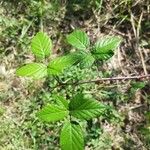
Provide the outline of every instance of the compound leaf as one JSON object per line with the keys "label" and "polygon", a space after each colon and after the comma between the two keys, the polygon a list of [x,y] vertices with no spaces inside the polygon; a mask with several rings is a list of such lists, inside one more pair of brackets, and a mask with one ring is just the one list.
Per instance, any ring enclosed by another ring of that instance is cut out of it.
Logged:
{"label": "compound leaf", "polygon": [[83,50],[87,49],[90,44],[90,42],[89,38],[85,32],[78,30],[73,31],[72,33],[67,36],[67,40],[69,44],[70,44],[76,48],[82,50]]}
{"label": "compound leaf", "polygon": [[76,123],[72,123],[69,122],[65,123],[62,129],[60,137],[60,141],[61,149],[64,150],[83,150],[84,148],[84,140],[82,130],[79,124]]}
{"label": "compound leaf", "polygon": [[47,122],[51,122],[60,120],[64,118],[68,115],[68,110],[64,108],[60,107],[62,106],[52,105],[50,104],[46,106],[38,112],[37,116],[42,120]]}
{"label": "compound leaf", "polygon": [[41,63],[30,63],[28,64],[27,64],[23,66],[18,69],[17,68],[16,74],[19,76],[27,77],[31,77],[35,79],[38,79],[43,77],[47,75],[47,66]]}
{"label": "compound leaf", "polygon": [[114,48],[115,50],[119,45],[121,41],[121,38],[117,37],[105,36],[107,37],[105,37],[101,39],[97,42],[96,43],[94,47],[93,53],[96,57],[97,59],[102,60],[106,60],[113,56],[114,52]]}
{"label": "compound leaf", "polygon": [[33,37],[31,44],[31,48],[34,55],[40,58],[44,58],[50,55],[50,54],[52,50],[52,42],[51,40],[46,34],[42,32],[38,32],[35,37]]}
{"label": "compound leaf", "polygon": [[79,119],[86,120],[88,120],[98,116],[102,114],[103,114],[106,109],[104,105],[103,105],[99,102],[93,99],[86,98],[81,94],[77,94],[71,101],[69,105],[69,110],[71,115]]}

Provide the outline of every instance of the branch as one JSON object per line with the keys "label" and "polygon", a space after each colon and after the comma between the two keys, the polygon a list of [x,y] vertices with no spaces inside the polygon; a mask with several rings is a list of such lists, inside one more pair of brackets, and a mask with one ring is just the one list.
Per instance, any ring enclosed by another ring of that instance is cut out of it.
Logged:
{"label": "branch", "polygon": [[150,74],[146,74],[148,75],[135,76],[125,77],[119,77],[105,78],[93,79],[95,80],[82,81],[76,82],[78,81],[70,83],[69,82],[63,83],[58,82],[60,83],[54,87],[53,87],[51,91],[53,91],[55,88],[67,85],[74,85],[74,86],[82,84],[91,83],[98,83],[106,81],[110,81],[125,80],[132,80],[139,79],[137,80],[141,79],[148,78],[146,79],[150,78]]}
{"label": "branch", "polygon": [[83,81],[74,83],[71,84],[79,85],[79,84],[94,83],[99,83],[105,81],[109,81],[124,80],[132,80],[137,79],[150,78],[150,74],[146,74],[148,75],[135,76],[125,77],[119,77],[105,78],[101,78],[87,81]]}

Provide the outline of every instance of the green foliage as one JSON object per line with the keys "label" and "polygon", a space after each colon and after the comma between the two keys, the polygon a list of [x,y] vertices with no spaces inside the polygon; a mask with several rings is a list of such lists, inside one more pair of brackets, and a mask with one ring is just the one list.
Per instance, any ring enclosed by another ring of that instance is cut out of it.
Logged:
{"label": "green foliage", "polygon": [[82,130],[79,124],[78,123],[70,122],[72,123],[68,122],[66,123],[65,123],[62,129],[60,137],[60,143],[62,150],[83,150],[84,148],[84,140]]}
{"label": "green foliage", "polygon": [[31,47],[32,51],[35,56],[42,58],[44,58],[50,55],[52,48],[52,42],[48,36],[44,33],[40,32],[39,31],[33,39],[32,38]]}
{"label": "green foliage", "polygon": [[[112,27],[126,34],[126,30],[131,21],[131,11],[133,14],[133,22],[135,19],[135,28],[138,28],[138,22],[140,26],[140,18],[138,21],[141,12],[144,12],[142,19],[140,31],[140,37],[139,46],[150,49],[150,42],[148,38],[148,31],[150,24],[148,17],[149,8],[146,0],[142,2],[138,1],[124,0],[117,1],[89,0],[26,0],[22,1],[14,0],[2,0],[0,4],[1,5],[0,12],[0,51],[1,55],[0,76],[0,106],[6,106],[5,112],[0,109],[1,118],[0,121],[0,149],[13,150],[20,149],[35,150],[46,149],[56,150],[60,149],[58,144],[59,134],[62,122],[51,123],[39,122],[35,115],[40,108],[48,103],[53,104],[55,100],[57,105],[69,109],[68,103],[77,92],[92,94],[94,99],[103,103],[117,107],[116,113],[123,114],[125,118],[120,130],[117,119],[113,116],[114,112],[109,111],[104,113],[99,119],[88,120],[88,124],[84,121],[80,121],[80,125],[84,128],[86,149],[100,150],[121,149],[150,149],[150,131],[149,124],[146,125],[145,121],[149,120],[142,115],[147,110],[150,103],[149,82],[144,86],[144,81],[136,82],[132,82],[128,84],[125,82],[111,82],[97,84],[93,83],[79,85],[78,83],[83,80],[86,81],[97,78],[98,74],[95,64],[103,64],[98,62],[94,63],[94,61],[103,61],[99,54],[93,54],[95,45],[94,40],[96,35],[98,39],[99,33],[93,35],[97,29],[100,27],[102,34],[114,32],[108,32],[113,30],[116,35],[120,32],[115,32]],[[70,32],[70,28],[78,26],[78,24],[84,24],[84,30],[90,32],[90,37],[92,37],[92,41],[85,51],[73,48],[72,50],[81,53],[77,57],[79,64],[75,63],[73,67],[67,67],[54,77],[52,74],[41,81],[32,81],[25,79],[27,88],[23,91],[20,81],[12,75],[12,67],[23,64],[23,60],[33,59],[29,52],[31,36],[35,34],[38,30],[47,31],[52,35],[53,43],[56,43],[56,51],[60,45],[58,52],[50,50],[50,56],[44,56],[48,59],[39,59],[37,55],[35,61],[47,65],[55,58],[51,55],[64,51],[68,52],[67,45],[63,43],[64,33]],[[104,66],[99,66],[99,76],[104,78],[111,77],[120,72],[119,70],[110,69],[106,70],[107,64]],[[132,43],[134,48],[134,37],[130,31],[131,36],[131,40],[124,45],[128,50],[124,53],[129,57],[129,61],[135,58],[134,50],[130,50]],[[128,106],[137,105],[142,104],[139,108],[132,109],[128,114]],[[128,139],[118,139],[116,135],[120,135],[124,138],[126,134]],[[9,87],[3,91],[3,82]],[[148,65],[148,56],[143,55],[146,59],[146,65]],[[53,94],[61,94],[62,96],[53,97]],[[139,126],[145,129],[140,133]],[[126,142],[131,136],[132,142]],[[133,126],[133,133],[128,133]],[[102,134],[108,131],[108,136]],[[134,118],[134,115],[139,116],[138,119]],[[136,99],[141,97],[142,102]],[[68,29],[68,22],[71,22],[70,26]],[[110,56],[116,51],[112,50]],[[137,70],[141,71],[139,64]],[[126,148],[122,145],[125,141]],[[77,120],[71,116],[71,120]],[[132,119],[128,122],[128,117]],[[6,70],[1,68],[5,66]],[[136,137],[133,135],[136,131]],[[95,27],[91,30],[91,26]],[[124,38],[124,35],[119,34]],[[140,143],[137,142],[140,138]],[[113,126],[115,122],[116,127]],[[94,21],[88,22],[94,19]],[[138,62],[134,60],[132,62]],[[2,74],[4,71],[4,77]],[[99,23],[98,28],[97,23]],[[137,92],[140,88],[141,90]],[[103,132],[103,127],[105,128]]]}
{"label": "green foliage", "polygon": [[[64,56],[60,56],[53,59],[46,65],[41,63],[33,63],[27,64],[16,70],[16,74],[19,76],[31,77],[34,79],[38,79],[44,77],[48,75],[50,79],[57,79],[59,84],[55,87],[60,86],[66,86],[64,82],[63,84],[59,77],[65,70],[69,69],[74,65],[79,64],[81,68],[85,67],[91,67],[95,61],[100,60],[102,61],[109,58],[113,55],[113,50],[118,46],[121,41],[119,37],[111,37],[105,38],[97,42],[94,46],[90,44],[90,40],[86,33],[77,29],[67,36],[67,40],[69,44],[70,44],[78,50],[70,54]],[[84,138],[82,130],[80,124],[74,121],[74,119],[85,120],[85,121],[91,119],[101,116],[105,116],[105,113],[109,111],[109,107],[101,103],[90,97],[86,97],[82,92],[78,92],[75,96],[68,98],[71,100],[66,100],[63,96],[53,95],[53,99],[55,100],[55,104],[49,104],[43,107],[37,114],[39,119],[45,122],[52,122],[59,121],[64,119],[67,120],[62,129],[60,137],[60,143],[62,150],[84,150]],[[32,51],[35,56],[40,58],[44,58],[49,57],[52,52],[52,43],[48,36],[44,33],[40,32],[32,39],[31,45]],[[72,87],[76,85],[75,83],[71,83]],[[74,91],[73,95],[76,93]]]}
{"label": "green foliage", "polygon": [[64,70],[65,69],[66,69],[70,67],[77,61],[74,56],[75,55],[70,55],[72,54],[68,55],[56,58],[49,63],[48,66],[48,73],[51,75],[57,75],[61,74]]}
{"label": "green foliage", "polygon": [[64,108],[68,109],[69,104],[67,100],[63,97],[61,96],[55,95],[54,97],[56,101],[57,105],[62,106]]}
{"label": "green foliage", "polygon": [[68,115],[68,110],[62,107],[62,105],[60,106],[56,105],[52,105],[50,104],[46,106],[41,110],[39,111],[38,116],[41,120],[48,122],[61,120],[62,119]]}
{"label": "green foliage", "polygon": [[144,88],[146,86],[146,82],[132,82],[131,85],[134,91],[135,90],[136,90]]}
{"label": "green foliage", "polygon": [[74,47],[78,49],[79,49],[75,54],[81,65],[81,67],[91,67],[95,61],[99,60],[100,61],[106,60],[110,58],[114,55],[114,51],[119,45],[121,41],[121,38],[112,36],[108,36],[104,37],[103,38],[98,40],[94,45],[90,45],[90,41],[86,33],[83,32],[79,30],[75,30],[75,31],[71,33],[71,34],[67,36],[67,40],[69,44],[70,44]]}
{"label": "green foliage", "polygon": [[90,41],[86,33],[79,30],[75,30],[75,31],[71,33],[71,34],[67,36],[67,40],[69,44],[70,44],[76,48],[81,50],[85,50],[89,47]]}
{"label": "green foliage", "polygon": [[79,94],[75,96],[71,101],[69,106],[70,114],[75,117],[79,119],[80,119],[84,120],[82,119],[88,120],[98,116],[102,114],[102,112],[103,114],[106,108],[106,106],[104,107],[105,106],[101,104],[95,100],[94,99],[84,98],[84,95],[80,94]]}
{"label": "green foliage", "polygon": [[[16,73],[17,75],[22,76],[32,77],[35,79],[41,78],[46,76],[47,74],[57,76],[61,74],[65,69],[69,68],[73,65],[79,63],[80,63],[81,67],[88,67],[92,66],[94,62],[98,59],[100,60],[104,60],[110,58],[113,54],[113,50],[118,46],[121,41],[120,38],[116,37],[108,37],[103,39],[95,44],[94,49],[90,49],[90,41],[86,33],[82,31],[78,30],[75,30],[74,32],[67,36],[67,40],[71,45],[80,50],[77,51],[71,54],[69,54],[65,56],[58,57],[49,62],[48,66],[46,68],[46,65],[40,63],[36,63],[28,64],[18,69]],[[36,34],[36,36],[32,39],[31,46],[33,54],[38,57],[43,58],[50,56],[52,49],[52,43],[48,36],[44,33],[40,32]]]}
{"label": "green foliage", "polygon": [[75,54],[80,63],[80,65],[82,68],[91,67],[93,64],[95,60],[95,59],[92,55],[92,54],[85,51],[77,51],[79,52],[75,52],[77,53]]}
{"label": "green foliage", "polygon": [[121,41],[121,39],[117,37],[113,37],[107,36],[105,37],[101,38],[103,39],[98,40],[94,46],[93,51],[94,56],[96,56],[96,58],[100,60],[104,60],[108,59],[113,56],[114,52],[113,50],[117,48],[119,45]]}
{"label": "green foliage", "polygon": [[0,107],[0,118],[2,116],[5,111],[4,108]]}
{"label": "green foliage", "polygon": [[[53,97],[57,99],[56,100],[57,105],[48,105],[38,112],[37,116],[42,120],[47,122],[56,121],[63,119],[66,117],[68,118],[68,114],[70,117],[71,118],[72,116],[82,120],[86,120],[91,119],[95,117],[99,116],[103,114],[107,108],[106,106],[101,104],[95,100],[90,98],[84,98],[83,94],[78,94],[72,99],[71,99],[69,105],[68,102],[63,97],[54,95],[56,96]],[[65,150],[71,149],[72,150],[76,150],[77,148],[83,150],[83,143],[84,143],[82,131],[80,125],[76,123],[72,123],[71,119],[70,119],[68,123],[65,123],[60,136],[60,144],[62,149]]]}
{"label": "green foliage", "polygon": [[18,69],[17,68],[16,74],[19,76],[31,77],[35,79],[38,79],[46,76],[47,74],[47,66],[41,63],[29,63],[31,64],[27,64]]}

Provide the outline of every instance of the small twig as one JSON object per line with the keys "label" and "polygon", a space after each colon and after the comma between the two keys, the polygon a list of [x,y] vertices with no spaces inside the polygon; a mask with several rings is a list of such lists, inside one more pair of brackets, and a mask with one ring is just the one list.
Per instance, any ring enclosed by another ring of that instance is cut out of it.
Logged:
{"label": "small twig", "polygon": [[135,38],[136,37],[137,37],[136,27],[135,23],[134,16],[131,11],[130,9],[130,13],[131,17],[130,20],[133,30]]}
{"label": "small twig", "polygon": [[140,104],[140,105],[133,106],[129,108],[130,111],[136,109],[137,109],[144,106],[144,104]]}
{"label": "small twig", "polygon": [[144,58],[143,54],[141,50],[142,50],[139,45],[139,38],[140,34],[141,24],[143,15],[143,11],[140,16],[140,18],[138,22],[137,33],[138,47],[139,52],[142,64],[145,75],[148,74],[147,71],[147,70]]}
{"label": "small twig", "polygon": [[106,78],[102,78],[91,80],[83,81],[79,81],[78,83],[78,81],[70,83],[68,82],[63,83],[62,81],[62,83],[60,82],[54,87],[52,87],[51,92],[58,87],[64,86],[67,85],[72,85],[76,86],[81,84],[92,83],[98,83],[107,81],[111,81],[126,80],[132,80],[137,79],[150,78],[150,74],[146,74],[148,75],[135,76],[125,77],[120,77]]}
{"label": "small twig", "polygon": [[104,26],[104,28],[109,30],[112,31],[112,32],[117,34],[123,37],[127,37],[129,36],[113,28],[108,26]]}
{"label": "small twig", "polygon": [[111,81],[126,80],[132,80],[137,79],[150,78],[150,74],[146,74],[148,75],[135,76],[125,77],[119,77],[105,78],[100,78],[92,80],[84,81],[75,82],[71,83],[63,83],[60,85],[77,85],[89,83],[98,83],[107,81]]}
{"label": "small twig", "polygon": [[121,80],[130,80],[137,79],[150,78],[150,74],[146,74],[148,75],[135,76],[127,77],[120,77],[108,78],[94,79],[96,80],[82,81],[74,84],[82,84],[96,82],[108,81]]}

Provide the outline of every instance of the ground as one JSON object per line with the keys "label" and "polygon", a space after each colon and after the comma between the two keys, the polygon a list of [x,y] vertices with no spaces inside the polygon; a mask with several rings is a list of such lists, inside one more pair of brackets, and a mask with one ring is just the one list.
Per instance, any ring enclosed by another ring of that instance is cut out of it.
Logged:
{"label": "ground", "polygon": [[[87,0],[77,1],[79,0],[44,0],[1,0],[0,5],[0,150],[59,150],[59,126],[62,126],[61,122],[53,124],[45,124],[39,121],[36,115],[37,111],[45,104],[52,100],[51,94],[58,93],[72,95],[71,87],[67,86],[67,94],[61,86],[56,89],[51,89],[56,85],[55,81],[47,79],[36,81],[29,79],[17,77],[15,73],[16,69],[23,64],[33,61],[34,57],[31,51],[30,43],[32,38],[38,31],[42,30],[50,36],[53,42],[53,54],[60,55],[68,52],[70,48],[67,44],[65,38],[67,34],[77,28],[86,32],[90,37],[93,42],[105,35],[113,35],[120,36],[123,41],[120,46],[116,51],[112,59],[108,60],[103,66],[98,66],[98,74],[91,69],[82,69],[72,68],[65,75],[65,80],[70,79],[78,79],[83,80],[92,78],[102,77],[138,76],[150,74],[150,21],[150,2],[147,0],[113,0],[109,1],[97,0],[93,1]],[[91,94],[100,101],[113,107],[113,112],[108,113],[104,116],[88,122],[86,140],[86,150],[150,150],[150,82],[148,78],[138,80],[127,80],[103,82],[99,84],[83,85],[80,88],[76,86],[76,90],[84,90],[84,93]]]}

